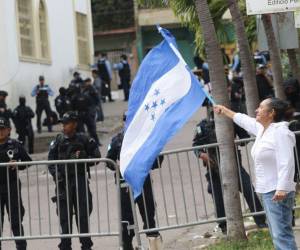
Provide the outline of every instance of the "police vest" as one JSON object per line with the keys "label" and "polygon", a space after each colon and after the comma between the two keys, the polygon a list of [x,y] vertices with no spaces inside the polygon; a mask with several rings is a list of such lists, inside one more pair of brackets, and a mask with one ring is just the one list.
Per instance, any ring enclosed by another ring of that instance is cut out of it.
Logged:
{"label": "police vest", "polygon": [[[87,154],[85,146],[86,139],[84,135],[82,134],[77,134],[73,137],[75,138],[68,139],[70,138],[65,138],[63,134],[59,134],[56,139],[58,156],[58,160],[82,159],[87,158]],[[59,171],[61,174],[66,175],[66,171],[67,171],[69,176],[75,176],[76,169],[78,175],[84,175],[86,171],[87,172],[89,171],[89,167],[86,164],[82,163],[80,164],[69,164],[65,165],[61,165]],[[77,151],[81,151],[79,158],[76,157],[76,153]]]}
{"label": "police vest", "polygon": [[46,85],[43,86],[37,85],[37,92],[36,101],[39,102],[43,102],[48,100],[48,86]]}
{"label": "police vest", "polygon": [[[10,160],[9,154],[14,156],[13,159],[17,159],[19,158],[18,154],[19,154],[18,142],[16,140],[10,139],[5,143],[6,144],[0,145],[0,162],[9,162]],[[7,187],[7,172],[8,168],[6,167],[0,167],[0,186],[5,186],[6,189]],[[17,177],[16,170],[9,170],[9,181],[12,182],[16,181],[17,179]]]}
{"label": "police vest", "polygon": [[119,71],[119,75],[121,79],[131,80],[130,79],[130,68],[128,63],[121,62],[123,66],[124,67],[120,70]]}
{"label": "police vest", "polygon": [[107,67],[105,60],[99,60],[98,63],[98,69],[99,75],[102,80],[107,82],[110,81],[109,73]]}

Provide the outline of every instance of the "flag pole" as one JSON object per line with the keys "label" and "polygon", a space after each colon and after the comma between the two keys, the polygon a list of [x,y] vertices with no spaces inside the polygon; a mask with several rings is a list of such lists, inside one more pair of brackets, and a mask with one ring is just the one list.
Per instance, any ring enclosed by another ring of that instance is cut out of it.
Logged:
{"label": "flag pole", "polygon": [[[174,45],[165,39],[168,43],[170,47],[178,58],[179,58],[179,60],[183,62],[185,66],[189,66],[187,64],[178,50]],[[216,103],[213,98],[206,90],[204,87],[204,86],[195,76],[195,78],[198,82],[202,88],[202,89],[206,96],[213,106],[217,104]],[[158,32],[161,33],[162,29],[158,24],[157,26]],[[189,68],[188,68],[190,72],[191,73],[193,74]]]}

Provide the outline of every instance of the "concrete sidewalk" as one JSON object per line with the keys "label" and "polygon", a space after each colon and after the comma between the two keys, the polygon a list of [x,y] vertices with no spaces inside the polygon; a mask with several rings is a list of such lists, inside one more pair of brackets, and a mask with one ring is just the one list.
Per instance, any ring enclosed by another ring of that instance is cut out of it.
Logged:
{"label": "concrete sidewalk", "polygon": [[[207,224],[209,225],[196,226],[185,229],[184,231],[177,234],[173,241],[164,242],[165,246],[164,247],[165,250],[195,250],[206,249],[210,245],[214,244],[218,241],[226,238],[220,231],[214,232],[214,226],[217,224]],[[296,226],[294,227],[294,231],[297,245],[300,250],[300,218],[296,222]],[[246,222],[245,225],[247,232],[251,231],[256,227],[254,223],[250,223]],[[174,231],[174,235],[177,233]]]}
{"label": "concrete sidewalk", "polygon": [[[105,118],[103,122],[97,122],[97,133],[102,144],[106,144],[106,138],[111,136],[120,130],[122,126],[122,118],[123,114],[127,109],[127,102],[122,101],[122,99],[120,91],[113,92],[114,102],[107,102],[102,104]],[[41,134],[35,133],[35,142],[34,144],[35,154],[40,154],[48,151],[50,142],[54,139],[59,132],[61,132],[62,127],[60,123],[57,125],[53,126],[53,132],[47,132],[45,126]],[[17,137],[14,134],[13,137]]]}

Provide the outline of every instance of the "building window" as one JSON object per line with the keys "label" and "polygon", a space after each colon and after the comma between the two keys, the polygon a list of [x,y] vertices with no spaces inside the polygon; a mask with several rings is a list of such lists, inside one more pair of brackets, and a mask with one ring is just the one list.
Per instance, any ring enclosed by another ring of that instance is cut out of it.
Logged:
{"label": "building window", "polygon": [[35,57],[34,38],[33,18],[31,17],[33,16],[32,9],[32,1],[30,0],[18,0],[17,2],[18,16],[19,30],[20,48],[21,56],[28,57]]}
{"label": "building window", "polygon": [[77,33],[78,53],[79,66],[80,65],[89,65],[90,63],[90,54],[89,41],[89,37],[88,22],[87,15],[77,12],[76,13]]}
{"label": "building window", "polygon": [[39,22],[40,40],[40,55],[41,59],[49,59],[49,44],[48,40],[47,23],[47,17],[46,8],[44,3],[45,2],[41,0],[39,6]]}

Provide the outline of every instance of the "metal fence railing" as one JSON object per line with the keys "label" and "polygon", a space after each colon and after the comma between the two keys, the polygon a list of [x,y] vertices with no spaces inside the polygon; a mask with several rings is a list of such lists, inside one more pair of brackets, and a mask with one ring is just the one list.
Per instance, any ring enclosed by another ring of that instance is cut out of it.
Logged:
{"label": "metal fence railing", "polygon": [[[0,225],[5,225],[0,228],[0,242],[45,239],[63,239],[78,238],[82,240],[92,237],[98,237],[102,239],[106,237],[118,237],[118,247],[122,250],[122,229],[126,223],[123,218],[122,207],[131,205],[132,209],[133,223],[128,223],[128,229],[135,232],[138,247],[142,248],[141,234],[155,235],[159,232],[215,222],[221,225],[226,219],[224,208],[222,180],[219,163],[220,156],[218,149],[219,143],[162,152],[164,160],[159,162],[158,167],[151,172],[145,183],[143,195],[135,202],[131,195],[129,203],[121,203],[122,197],[128,188],[126,184],[121,182],[117,164],[107,159],[100,159],[1,163],[0,168],[1,174],[5,168],[5,175],[0,175],[0,215]],[[250,155],[250,151],[254,138],[235,140],[235,146],[238,168],[239,186],[243,213],[245,217],[254,216],[254,221],[259,224],[264,222],[264,212],[253,187],[253,163]],[[298,150],[295,150],[295,157],[296,167],[300,173]],[[206,154],[209,159],[205,164],[199,157],[199,152]],[[110,171],[107,167],[108,163],[118,171]]]}
{"label": "metal fence railing", "polygon": [[[150,228],[144,225],[150,225],[148,221],[139,220],[139,224],[144,224],[143,230],[140,226],[139,234],[148,234],[152,232],[183,228],[198,225],[217,222],[221,225],[226,219],[224,208],[222,180],[222,175],[219,169],[219,161],[220,157],[218,149],[219,143],[162,152],[164,159],[161,167],[155,170],[151,171],[151,180],[153,192],[153,197],[143,194],[144,205],[146,199],[153,199],[156,205],[155,212],[155,226]],[[250,152],[254,138],[235,140],[235,148],[238,165],[239,188],[240,192],[242,210],[244,218],[254,216],[254,222],[259,226],[263,226],[265,219],[264,212],[260,200],[254,190],[254,181],[253,164]],[[207,152],[209,156],[212,160],[207,163],[205,168],[203,161],[197,155],[197,151]],[[300,170],[298,152],[295,148],[295,157],[296,169]],[[295,208],[300,208],[300,206],[295,206]],[[299,135],[300,131],[295,133]]]}
{"label": "metal fence railing", "polygon": [[[0,213],[0,225],[3,225],[6,215],[8,218],[7,222],[12,226],[5,225],[0,228],[0,242],[13,240],[20,241],[35,239],[52,239],[56,238],[65,239],[80,237],[80,240],[95,236],[100,237],[112,236],[119,238],[119,248],[122,241],[120,232],[121,228],[120,215],[121,212],[120,207],[119,170],[114,174],[106,168],[106,163],[117,169],[119,168],[113,161],[106,159],[89,159],[85,160],[42,161],[7,163],[1,163],[0,168],[10,169],[6,173],[6,180],[1,179],[1,183],[0,198],[1,202]],[[50,167],[52,174],[48,171]]]}

